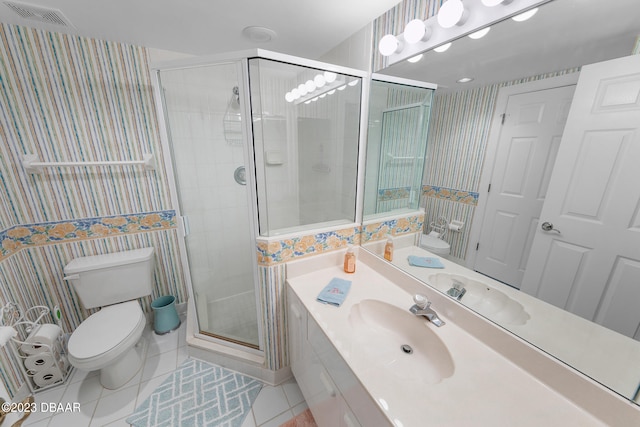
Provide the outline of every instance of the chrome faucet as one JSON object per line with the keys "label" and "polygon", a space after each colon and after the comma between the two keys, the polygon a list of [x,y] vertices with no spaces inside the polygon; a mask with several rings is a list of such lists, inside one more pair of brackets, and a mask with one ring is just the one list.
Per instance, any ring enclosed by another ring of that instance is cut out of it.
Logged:
{"label": "chrome faucet", "polygon": [[446,323],[440,319],[437,314],[434,310],[430,308],[431,302],[427,300],[425,296],[418,294],[413,297],[415,304],[408,310],[413,314],[418,316],[422,316],[426,317],[429,321],[438,327],[442,326]]}
{"label": "chrome faucet", "polygon": [[446,291],[447,295],[459,301],[460,301],[465,294],[466,290],[463,283],[455,279],[452,279],[453,284],[451,288]]}

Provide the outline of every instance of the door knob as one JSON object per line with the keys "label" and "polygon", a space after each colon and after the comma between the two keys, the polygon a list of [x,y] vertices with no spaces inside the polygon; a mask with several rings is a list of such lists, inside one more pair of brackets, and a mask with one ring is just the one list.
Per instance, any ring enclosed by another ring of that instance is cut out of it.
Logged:
{"label": "door knob", "polygon": [[543,222],[541,225],[542,230],[547,231],[552,231],[556,232],[560,234],[561,233],[560,230],[554,228],[553,224],[549,222]]}

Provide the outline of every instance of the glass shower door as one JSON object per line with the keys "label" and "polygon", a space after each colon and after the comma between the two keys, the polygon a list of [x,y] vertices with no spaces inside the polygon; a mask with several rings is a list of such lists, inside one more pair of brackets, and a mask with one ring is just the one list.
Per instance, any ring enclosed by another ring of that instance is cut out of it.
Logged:
{"label": "glass shower door", "polygon": [[240,104],[241,67],[238,62],[159,71],[160,83],[163,91],[165,112],[181,213],[185,218],[187,233],[185,240],[190,276],[200,333],[255,348],[260,347],[255,281],[255,235],[252,214],[251,194],[246,184],[245,163],[250,156],[242,136],[242,118]]}

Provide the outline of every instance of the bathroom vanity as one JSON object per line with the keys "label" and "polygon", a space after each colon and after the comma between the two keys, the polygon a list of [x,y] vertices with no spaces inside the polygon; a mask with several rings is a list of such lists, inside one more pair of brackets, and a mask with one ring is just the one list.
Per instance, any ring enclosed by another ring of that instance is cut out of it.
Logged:
{"label": "bathroom vanity", "polygon": [[[544,426],[561,425],[640,425],[640,409],[629,402],[516,337],[479,315],[366,251],[359,250],[356,273],[345,274],[340,265],[342,251],[287,264],[287,295],[289,346],[292,371],[319,426],[354,426],[497,425]],[[343,304],[339,307],[316,302],[317,294],[335,277],[352,281],[351,288]],[[409,312],[415,293],[424,294],[445,324],[439,328],[423,317],[415,316]]]}

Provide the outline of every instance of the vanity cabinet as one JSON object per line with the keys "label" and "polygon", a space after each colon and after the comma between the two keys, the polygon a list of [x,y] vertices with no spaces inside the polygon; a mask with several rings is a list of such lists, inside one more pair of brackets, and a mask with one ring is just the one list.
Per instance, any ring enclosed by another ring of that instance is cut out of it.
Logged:
{"label": "vanity cabinet", "polygon": [[288,306],[288,325],[290,358],[292,371],[319,427],[353,427],[374,425],[378,426],[391,425],[387,419],[350,369],[347,364],[293,291],[289,287],[287,292]]}

